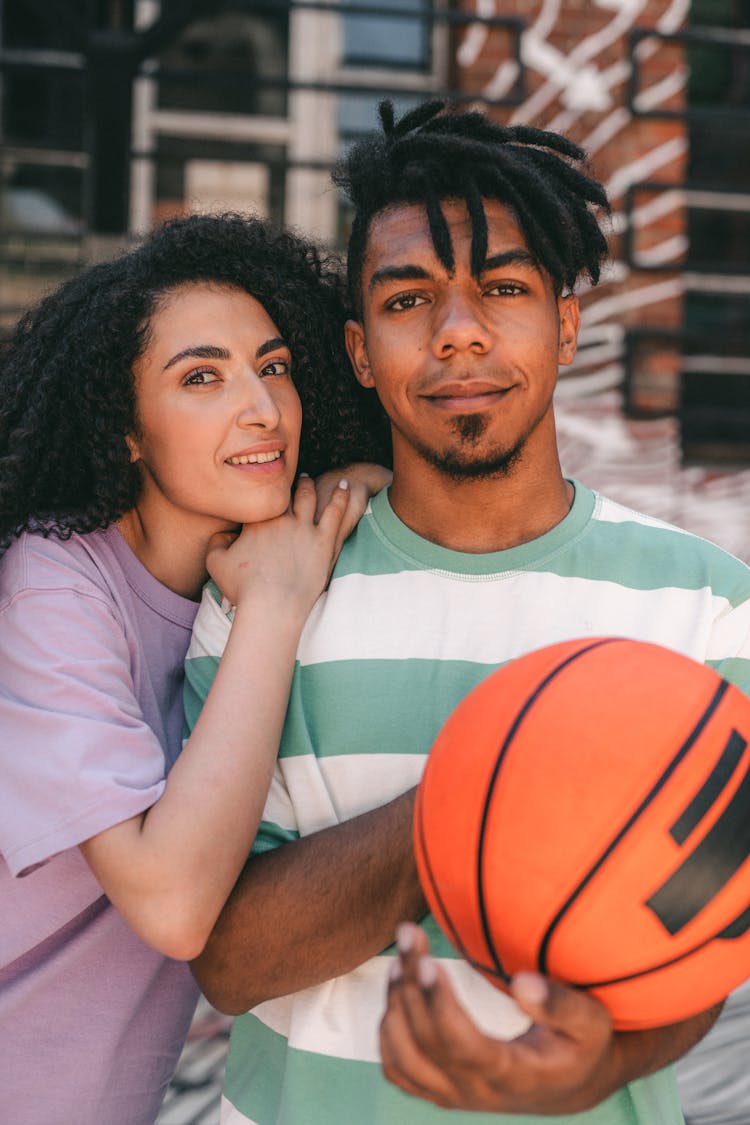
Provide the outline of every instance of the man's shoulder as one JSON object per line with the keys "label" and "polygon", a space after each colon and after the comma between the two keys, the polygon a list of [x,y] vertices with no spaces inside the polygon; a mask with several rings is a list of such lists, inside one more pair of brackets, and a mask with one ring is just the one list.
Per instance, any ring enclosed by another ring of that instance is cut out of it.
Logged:
{"label": "man's shoulder", "polygon": [[733,555],[716,543],[678,525],[644,513],[610,498],[597,493],[590,528],[592,540],[606,545],[607,550],[619,556],[622,565],[662,574],[662,581],[693,586],[700,584],[714,586],[726,592],[734,591],[733,600],[750,598],[750,568],[747,563]]}
{"label": "man's shoulder", "polygon": [[602,524],[618,525],[623,524],[636,525],[645,536],[654,533],[671,533],[683,537],[683,543],[691,543],[691,549],[704,550],[709,553],[716,552],[728,555],[726,551],[717,544],[671,521],[650,514],[595,491],[594,519]]}
{"label": "man's shoulder", "polygon": [[333,571],[332,583],[349,576],[373,577],[399,573],[405,570],[420,570],[418,562],[407,557],[392,540],[388,533],[388,519],[394,520],[385,494],[378,494],[372,499],[354,531],[345,542]]}

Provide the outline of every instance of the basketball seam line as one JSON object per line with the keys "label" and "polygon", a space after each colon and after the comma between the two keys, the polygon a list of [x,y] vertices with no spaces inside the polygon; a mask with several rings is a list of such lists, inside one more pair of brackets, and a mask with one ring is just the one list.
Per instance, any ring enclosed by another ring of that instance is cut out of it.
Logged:
{"label": "basketball seam line", "polygon": [[540,682],[519,711],[499,750],[488,786],[481,820],[477,854],[476,880],[479,910],[485,942],[498,975],[506,982],[511,978],[504,968],[496,951],[489,924],[485,902],[483,871],[484,863],[485,841],[489,811],[498,776],[508,750],[523,720],[537,697],[562,670],[587,653],[602,646],[618,642],[621,638],[603,638],[593,641],[565,658]]}
{"label": "basketball seam line", "polygon": [[547,972],[547,952],[554,932],[564,916],[594,876],[659,792],[695,742],[719,705],[729,686],[728,682],[722,681],[717,688],[711,701],[689,735],[653,787],[623,826],[565,902],[550,923],[540,944],[538,959],[539,972]]}

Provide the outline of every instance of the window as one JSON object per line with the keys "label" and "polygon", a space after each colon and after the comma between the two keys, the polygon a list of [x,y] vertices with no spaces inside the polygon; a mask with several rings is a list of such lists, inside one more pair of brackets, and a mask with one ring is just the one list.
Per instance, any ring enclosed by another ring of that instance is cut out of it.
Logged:
{"label": "window", "polygon": [[190,23],[160,56],[159,89],[160,108],[189,111],[281,116],[286,113],[286,93],[285,84],[288,61],[288,13],[286,8],[276,12],[238,8]]}
{"label": "window", "polygon": [[[344,64],[358,66],[407,68],[425,71],[431,67],[431,0],[385,0],[382,14],[372,14],[373,0],[344,0],[345,11],[343,15]],[[392,15],[385,12],[411,13],[423,11],[427,18]],[[357,7],[364,8],[362,16],[351,10]]]}

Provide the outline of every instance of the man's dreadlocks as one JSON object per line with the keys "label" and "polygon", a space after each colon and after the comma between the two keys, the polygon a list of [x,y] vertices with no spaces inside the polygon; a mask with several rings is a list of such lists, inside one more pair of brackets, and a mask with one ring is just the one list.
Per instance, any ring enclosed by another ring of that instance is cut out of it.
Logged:
{"label": "man's dreadlocks", "polygon": [[361,277],[370,225],[375,215],[393,206],[416,203],[425,205],[432,239],[438,257],[450,273],[454,267],[454,255],[448,228],[440,207],[440,200],[464,199],[472,224],[471,269],[478,277],[487,255],[487,227],[481,198],[498,200],[513,211],[534,257],[549,274],[557,293],[573,289],[579,277],[588,276],[595,285],[608,248],[591,205],[609,211],[605,188],[586,173],[584,151],[562,135],[530,127],[497,125],[480,112],[458,112],[440,101],[427,102],[396,121],[391,101],[383,101],[379,108],[382,131],[358,140],[333,172],[334,182],[345,190],[354,205],[355,213],[348,254],[348,271],[351,299],[358,316],[362,312]]}

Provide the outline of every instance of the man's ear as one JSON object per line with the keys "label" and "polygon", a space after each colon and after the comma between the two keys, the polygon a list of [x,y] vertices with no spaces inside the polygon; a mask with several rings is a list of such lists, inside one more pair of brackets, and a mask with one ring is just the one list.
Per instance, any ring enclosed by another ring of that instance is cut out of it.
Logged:
{"label": "man's ear", "polygon": [[580,324],[580,311],[578,299],[575,295],[569,294],[558,298],[558,308],[560,329],[559,333],[558,356],[559,365],[569,365],[574,359],[577,349],[577,341]]}
{"label": "man's ear", "polygon": [[372,388],[374,384],[366,348],[363,327],[360,322],[353,320],[347,320],[345,327],[345,338],[346,348],[357,380],[363,387]]}

